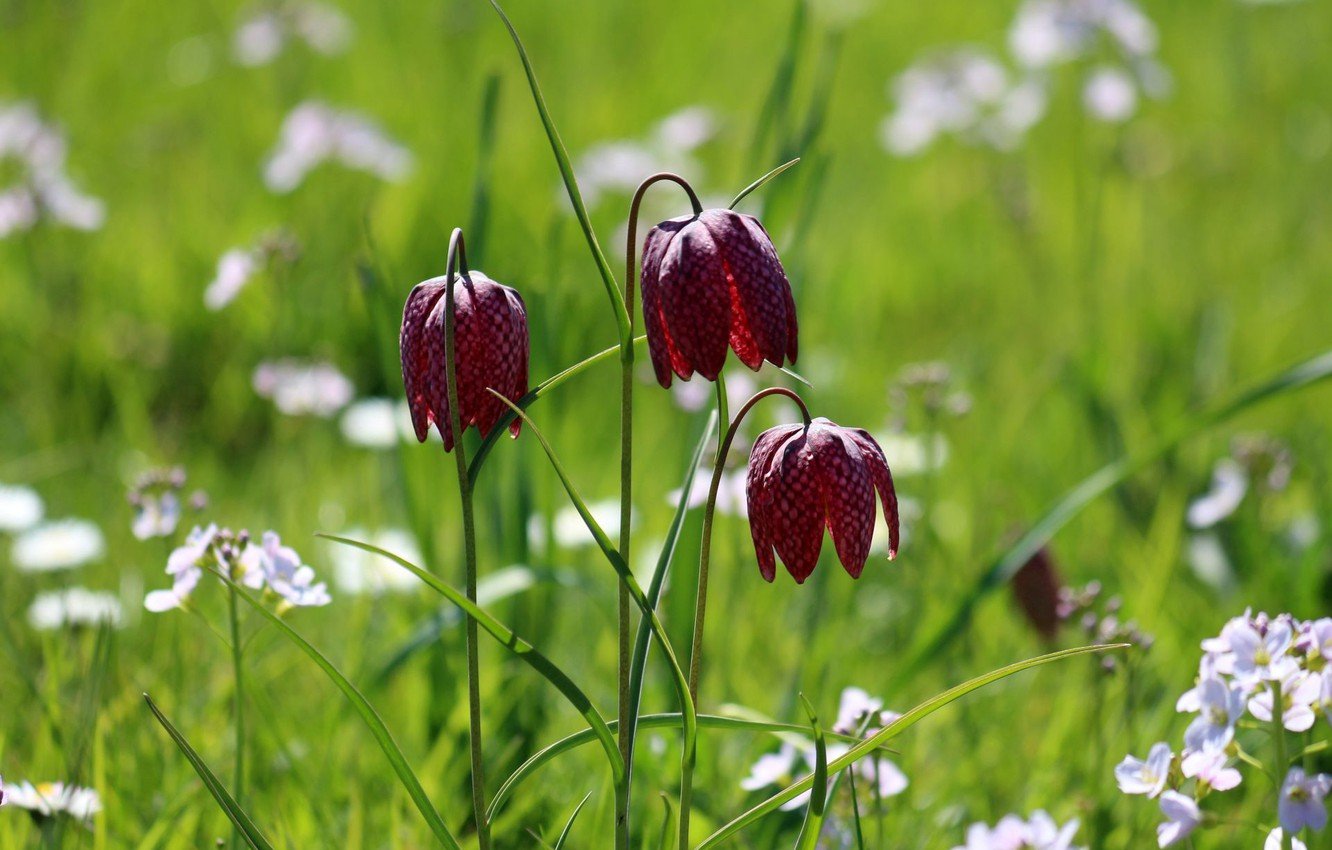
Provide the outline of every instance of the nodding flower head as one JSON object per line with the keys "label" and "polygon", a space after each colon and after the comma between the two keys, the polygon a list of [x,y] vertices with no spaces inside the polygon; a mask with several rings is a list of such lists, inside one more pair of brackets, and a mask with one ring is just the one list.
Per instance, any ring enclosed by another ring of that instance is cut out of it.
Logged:
{"label": "nodding flower head", "polygon": [[756,371],[766,359],[779,367],[797,358],[797,319],[791,288],[769,236],[755,217],[723,209],[710,209],[693,216],[671,219],[654,226],[645,239],[641,277],[642,301],[650,354],[658,382],[665,388],[671,385],[672,373],[688,381],[696,371],[709,381],[715,381],[723,366],[729,346],[746,366]]}
{"label": "nodding flower head", "polygon": [[[463,430],[474,426],[485,436],[509,409],[487,390],[492,389],[515,403],[528,392],[529,334],[524,302],[516,290],[493,281],[478,271],[454,278],[454,291],[459,419]],[[417,439],[425,443],[432,423],[440,431],[447,452],[455,445],[448,403],[445,336],[446,284],[444,276],[419,283],[407,297],[400,333],[400,348],[404,386]],[[515,419],[509,431],[516,437],[522,421]]]}
{"label": "nodding flower head", "polygon": [[1057,635],[1061,620],[1061,597],[1064,586],[1052,556],[1047,547],[1041,546],[1013,576],[1011,584],[1015,599],[1032,628],[1045,640],[1053,640]]}
{"label": "nodding flower head", "polygon": [[748,465],[747,496],[752,536],[762,576],[771,583],[775,576],[774,550],[797,583],[803,583],[818,563],[825,525],[831,533],[839,559],[852,578],[859,578],[869,554],[876,516],[875,489],[882,501],[889,530],[889,559],[895,557],[899,539],[898,508],[892,477],[881,448],[865,430],[840,427],[825,418],[815,418],[811,423],[779,426],[765,431],[755,442]]}

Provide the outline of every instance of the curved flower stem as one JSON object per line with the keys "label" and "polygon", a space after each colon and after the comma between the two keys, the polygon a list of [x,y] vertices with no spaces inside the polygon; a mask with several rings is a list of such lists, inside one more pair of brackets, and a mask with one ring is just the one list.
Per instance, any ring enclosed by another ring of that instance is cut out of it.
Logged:
{"label": "curved flower stem", "polygon": [[[235,753],[233,785],[234,791],[234,798],[238,806],[244,806],[244,763],[245,735],[243,681],[243,646],[241,642],[237,592],[233,585],[229,590],[229,607],[230,641],[233,665],[234,685],[234,713]],[[239,829],[232,834],[230,846],[234,848],[240,845],[242,836]]]}
{"label": "curved flower stem", "polygon": [[[1284,722],[1284,699],[1281,682],[1275,681],[1271,683],[1272,705],[1271,713],[1272,717],[1271,725],[1276,761],[1276,767],[1272,778],[1277,789],[1278,801],[1282,792],[1285,779],[1289,769]],[[1293,830],[1282,829],[1282,850],[1293,850]]]}
{"label": "curved flower stem", "polygon": [[[756,393],[738,410],[718,448],[704,511],[695,613],[692,635],[688,677],[690,698],[697,707],[710,560],[710,552],[715,505],[726,458],[740,426],[747,415],[762,399],[776,395],[783,396],[795,402],[800,409],[805,426],[809,426],[811,418],[803,399],[793,391],[782,387],[771,387]],[[681,850],[688,850],[687,836],[692,790],[692,764],[682,777],[680,804],[681,808]],[[719,404],[723,403],[725,390],[722,384],[719,389]]]}
{"label": "curved flower stem", "polygon": [[[466,279],[469,273],[462,229],[455,227],[450,237],[446,270],[446,318],[445,327],[446,381],[451,431],[454,438],[454,453],[456,461],[463,527],[465,555],[465,592],[468,600],[475,603],[477,599],[477,564],[472,485],[468,473],[468,465],[462,431],[457,382],[454,272],[460,270],[460,279]],[[468,678],[469,729],[472,801],[479,849],[490,849],[490,832],[486,814],[479,677],[478,628],[475,620],[469,617],[466,622],[466,647]]]}
{"label": "curved flower stem", "polygon": [[[627,228],[626,263],[623,299],[628,318],[628,334],[621,346],[621,479],[620,483],[621,503],[618,549],[622,558],[628,563],[630,556],[632,505],[632,401],[634,358],[635,282],[637,267],[637,223],[642,200],[648,188],[660,181],[676,182],[687,193],[696,215],[702,211],[701,203],[691,185],[680,176],[665,172],[651,175],[639,185],[631,203]],[[624,777],[615,792],[615,850],[628,850],[630,841],[629,810],[632,775],[633,736],[636,730],[636,718],[629,717],[631,703],[631,633],[632,602],[628,588],[621,582],[618,595],[618,690],[619,750],[625,765]]]}

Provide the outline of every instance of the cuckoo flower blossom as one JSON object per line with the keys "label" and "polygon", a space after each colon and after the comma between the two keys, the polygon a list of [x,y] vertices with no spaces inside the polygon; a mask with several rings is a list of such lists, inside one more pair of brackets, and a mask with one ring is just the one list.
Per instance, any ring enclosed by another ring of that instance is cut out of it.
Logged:
{"label": "cuckoo flower blossom", "polygon": [[652,227],[644,243],[641,283],[644,316],[650,355],[658,383],[669,388],[673,373],[686,381],[696,372],[714,382],[723,368],[729,346],[746,366],[757,371],[765,359],[778,366],[795,361],[797,352],[797,319],[791,287],[768,234],[756,218],[728,210],[709,209],[690,217],[674,218]]}
{"label": "cuckoo flower blossom", "polygon": [[1114,770],[1115,777],[1122,792],[1128,794],[1143,794],[1152,798],[1159,796],[1165,789],[1169,776],[1173,755],[1169,745],[1164,742],[1159,742],[1152,747],[1146,760],[1142,760],[1128,754]]}
{"label": "cuckoo flower blossom", "polygon": [[1290,769],[1283,783],[1278,808],[1279,818],[1282,828],[1296,834],[1306,826],[1320,831],[1326,826],[1328,815],[1324,801],[1332,787],[1332,776],[1325,774],[1307,775],[1303,769],[1296,767]]}
{"label": "cuckoo flower blossom", "polygon": [[803,583],[817,565],[825,526],[830,530],[840,562],[853,578],[859,577],[869,554],[876,512],[875,489],[882,501],[890,533],[889,558],[895,558],[899,536],[897,502],[891,473],[880,447],[865,430],[840,427],[823,417],[806,424],[778,426],[762,433],[755,442],[748,466],[747,497],[752,536],[762,576],[771,583],[775,576],[774,550],[797,583]]}
{"label": "cuckoo flower blossom", "polygon": [[[514,403],[528,392],[529,335],[524,301],[516,291],[473,270],[456,280],[454,289],[459,419],[463,430],[474,426],[484,435],[491,431],[507,410],[505,403],[487,391],[492,389]],[[432,423],[440,431],[446,452],[454,446],[448,397],[445,337],[446,305],[445,277],[437,277],[417,285],[406,300],[400,334],[400,345],[403,379],[417,440],[425,443]],[[509,429],[516,437],[522,422],[515,420]]]}

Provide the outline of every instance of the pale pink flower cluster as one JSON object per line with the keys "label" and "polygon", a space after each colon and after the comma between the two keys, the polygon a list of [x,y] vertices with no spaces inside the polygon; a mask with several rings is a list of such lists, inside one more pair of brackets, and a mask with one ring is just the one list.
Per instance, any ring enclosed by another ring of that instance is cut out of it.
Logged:
{"label": "pale pink flower cluster", "polygon": [[292,548],[282,545],[279,536],[273,531],[266,531],[257,545],[247,531],[233,532],[211,524],[206,527],[194,527],[183,545],[175,549],[168,558],[166,573],[172,577],[172,587],[147,593],[144,604],[147,610],[158,613],[184,607],[206,572],[215,572],[249,589],[270,591],[280,600],[279,607],[318,607],[331,603],[325,582],[315,582],[315,573]]}
{"label": "pale pink flower cluster", "polygon": [[316,52],[325,55],[337,54],[346,49],[352,39],[352,25],[348,18],[336,8],[322,3],[291,0],[265,6],[247,17],[236,30],[233,39],[233,53],[237,62],[248,67],[269,64],[280,55],[287,44],[296,41],[303,42]]}
{"label": "pale pink flower cluster", "polygon": [[298,187],[310,171],[326,162],[337,162],[349,168],[364,171],[387,181],[401,180],[412,169],[413,159],[409,151],[390,137],[372,120],[354,111],[337,109],[318,101],[305,101],[292,110],[283,122],[277,144],[264,165],[264,181],[273,192],[286,193]]}
{"label": "pale pink flower cluster", "polygon": [[101,227],[106,216],[102,201],[81,192],[67,175],[65,169],[67,149],[65,139],[57,128],[45,122],[30,103],[0,104],[0,162],[15,160],[20,176],[14,185],[0,187],[0,238],[31,229],[44,219],[79,230],[95,230]]}
{"label": "pale pink flower cluster", "polygon": [[[1204,821],[1198,802],[1211,791],[1223,792],[1237,787],[1243,779],[1238,767],[1241,750],[1235,734],[1245,716],[1270,733],[1277,721],[1286,732],[1305,733],[1313,729],[1320,718],[1332,720],[1332,617],[1305,622],[1285,613],[1275,617],[1248,612],[1229,621],[1218,636],[1201,642],[1203,651],[1197,683],[1177,700],[1177,710],[1194,716],[1184,733],[1184,746],[1177,756],[1166,742],[1155,743],[1145,760],[1129,755],[1114,770],[1121,791],[1159,799],[1165,820],[1158,829],[1158,842],[1163,848],[1182,841]],[[1283,828],[1294,834],[1305,827],[1322,830],[1328,818],[1324,799],[1332,788],[1332,777],[1323,774],[1309,775],[1302,768],[1281,765],[1285,775],[1279,801],[1278,818]]]}
{"label": "pale pink flower cluster", "polygon": [[324,418],[330,417],[348,404],[354,396],[354,388],[350,380],[332,365],[324,362],[309,362],[292,359],[262,362],[253,373],[252,384],[257,394],[274,402],[279,411],[287,415],[311,415]]}

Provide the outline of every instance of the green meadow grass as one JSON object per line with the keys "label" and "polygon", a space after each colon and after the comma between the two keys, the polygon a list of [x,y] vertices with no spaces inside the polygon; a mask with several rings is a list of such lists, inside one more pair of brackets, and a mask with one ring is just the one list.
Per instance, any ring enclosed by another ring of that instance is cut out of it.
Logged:
{"label": "green meadow grass", "polygon": [[[326,358],[350,376],[360,396],[398,397],[395,312],[415,282],[443,272],[449,229],[466,226],[471,265],[523,292],[531,321],[534,382],[616,343],[615,327],[505,30],[483,0],[415,4],[341,3],[356,29],[347,54],[321,58],[298,46],[260,69],[233,65],[226,50],[242,9],[229,3],[0,2],[0,101],[29,99],[67,132],[73,179],[107,203],[107,225],[95,234],[44,227],[0,241],[0,482],[36,487],[51,517],[89,517],[107,533],[107,557],[66,577],[19,573],[0,540],[0,773],[9,781],[77,778],[103,795],[91,831],[70,825],[43,838],[19,811],[0,811],[0,847],[195,848],[231,834],[227,818],[141,699],[146,691],[225,784],[232,783],[232,679],[228,650],[196,616],[141,612],[142,592],[162,585],[167,545],[132,538],[126,484],[148,467],[180,463],[211,498],[207,516],[231,527],[274,528],[328,579],[333,544],[314,534],[411,523],[414,499],[436,574],[461,587],[461,531],[452,462],[434,443],[379,453],[347,445],[334,420],[283,417],[249,385],[258,362],[283,356]],[[760,0],[658,4],[509,2],[507,10],[522,33],[562,136],[575,157],[600,140],[641,137],[659,117],[695,103],[717,110],[722,130],[699,154],[699,192],[726,198],[792,153],[805,159],[744,204],[765,214],[797,294],[804,395],[815,415],[880,431],[894,414],[888,391],[906,364],[942,359],[973,401],[968,415],[939,422],[949,454],[938,474],[899,477],[899,492],[930,507],[895,563],[879,556],[852,582],[830,552],[807,585],[761,582],[743,520],[717,517],[701,712],[732,704],[802,725],[801,692],[827,721],[844,686],[860,685],[900,712],[965,679],[1046,651],[1000,587],[917,666],[908,660],[948,622],[999,553],[1073,486],[1106,463],[1151,450],[1181,425],[1294,364],[1332,349],[1332,17],[1320,0],[1258,8],[1226,0],[1149,4],[1174,90],[1120,127],[1095,124],[1083,114],[1072,72],[1057,75],[1049,113],[1017,152],[1002,154],[946,140],[916,158],[894,159],[876,141],[889,79],[932,48],[967,41],[1000,51],[1016,3],[880,3],[841,36],[830,86],[818,81],[830,27],[813,16],[798,50],[795,85],[779,98],[798,128],[816,102],[827,116],[807,148],[753,152],[756,122],[787,42],[791,5]],[[1084,823],[1077,843],[1109,848],[1150,847],[1156,806],[1119,795],[1110,770],[1121,757],[1183,732],[1173,702],[1195,676],[1200,641],[1246,607],[1319,617],[1332,603],[1332,389],[1322,384],[1273,398],[1184,441],[1076,514],[1050,545],[1068,583],[1102,582],[1156,644],[1123,652],[1116,676],[1083,657],[1001,681],[928,718],[891,744],[911,787],[864,821],[869,847],[952,848],[968,823],[1041,808]],[[250,617],[246,810],[276,847],[417,848],[434,840],[354,710],[290,641]],[[449,828],[471,841],[463,632],[452,617],[437,649],[417,653],[385,674],[386,663],[441,606],[433,593],[354,597],[334,590],[334,604],[288,617],[377,707]],[[530,514],[549,517],[566,502],[531,432],[496,446],[476,490],[482,577],[517,562],[554,577],[489,608],[575,678],[609,719],[615,704],[615,579],[596,548],[534,552],[524,536]],[[287,196],[267,191],[259,170],[287,111],[308,97],[367,112],[415,154],[415,170],[399,184],[325,165]],[[1235,435],[1257,430],[1289,443],[1296,463],[1282,493],[1252,495],[1222,529],[1237,584],[1219,593],[1189,571],[1184,513]],[[567,847],[609,847],[613,786],[593,744],[561,756],[520,787],[494,823],[500,848],[551,842],[588,793]],[[617,368],[612,358],[568,382],[529,410],[589,501],[617,497]],[[525,757],[584,724],[545,682],[491,641],[481,646],[490,793]],[[706,412],[685,414],[647,379],[636,387],[635,565],[664,535]],[[704,728],[695,783],[695,842],[762,799],[737,784],[774,737]],[[127,627],[111,634],[32,631],[25,614],[34,594],[68,582],[122,593]],[[280,226],[301,244],[299,260],[260,276],[223,312],[206,311],[201,295],[220,253]],[[654,839],[678,782],[678,733],[670,727],[641,730],[634,795],[635,847]],[[677,647],[688,643],[702,512],[689,512],[661,616]],[[1273,821],[1271,787],[1255,772],[1220,810],[1237,821]],[[729,847],[793,846],[802,816],[780,812],[737,835]],[[609,197],[591,213],[617,276],[627,198]],[[658,651],[649,657],[644,711],[679,710]],[[1199,837],[1197,847],[1257,846],[1262,834],[1233,825]],[[481,105],[490,75],[499,77],[492,145],[479,151]],[[1310,513],[1325,531],[1307,550],[1291,548],[1284,529]],[[205,617],[224,631],[225,596],[210,584],[195,594]],[[488,214],[473,230],[478,165]],[[667,209],[687,212],[682,196],[658,187]],[[1068,628],[1059,646],[1088,642]]]}

